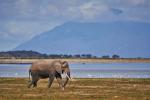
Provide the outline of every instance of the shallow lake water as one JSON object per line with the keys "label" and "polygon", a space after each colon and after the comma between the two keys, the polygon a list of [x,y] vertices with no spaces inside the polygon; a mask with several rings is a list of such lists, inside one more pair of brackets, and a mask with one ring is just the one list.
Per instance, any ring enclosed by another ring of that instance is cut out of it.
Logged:
{"label": "shallow lake water", "polygon": [[[150,63],[70,63],[71,75],[74,78],[150,78]],[[28,77],[28,70],[31,65],[29,64],[0,64],[0,77]]]}

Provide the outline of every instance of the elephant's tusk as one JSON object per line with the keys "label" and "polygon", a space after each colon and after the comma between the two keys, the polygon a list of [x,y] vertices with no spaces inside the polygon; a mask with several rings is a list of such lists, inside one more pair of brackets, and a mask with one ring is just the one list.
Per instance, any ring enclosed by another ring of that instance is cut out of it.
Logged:
{"label": "elephant's tusk", "polygon": [[72,79],[66,74],[65,74],[68,79],[69,77],[70,81]]}
{"label": "elephant's tusk", "polygon": [[67,78],[68,78],[72,81],[76,81],[74,78],[70,77],[66,74],[65,74]]}

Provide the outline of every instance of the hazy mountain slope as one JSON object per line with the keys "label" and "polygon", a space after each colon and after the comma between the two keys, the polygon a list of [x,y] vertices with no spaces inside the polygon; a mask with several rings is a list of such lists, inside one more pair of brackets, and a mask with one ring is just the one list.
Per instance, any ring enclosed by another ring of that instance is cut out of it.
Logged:
{"label": "hazy mountain slope", "polygon": [[35,37],[29,41],[16,47],[15,50],[33,50],[38,51],[43,53],[54,54],[52,53],[65,54],[82,54],[89,53],[100,56],[102,55],[109,54],[109,55],[114,54],[118,54],[124,57],[150,57],[150,24],[146,23],[127,22],[123,22],[103,23],[79,23],[69,22],[55,28],[54,29],[47,32],[41,34]]}

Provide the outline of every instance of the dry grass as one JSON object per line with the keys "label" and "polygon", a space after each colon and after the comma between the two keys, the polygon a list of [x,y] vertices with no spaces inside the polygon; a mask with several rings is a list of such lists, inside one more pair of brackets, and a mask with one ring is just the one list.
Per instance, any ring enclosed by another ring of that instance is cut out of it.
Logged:
{"label": "dry grass", "polygon": [[55,81],[50,89],[47,88],[47,80],[40,80],[38,83],[38,87],[36,88],[32,88],[28,89],[27,86],[28,79],[26,78],[0,78],[0,100],[47,100],[150,100],[150,79],[75,79],[75,81],[70,81],[67,86],[65,90],[66,91],[61,91],[58,86],[58,83]]}

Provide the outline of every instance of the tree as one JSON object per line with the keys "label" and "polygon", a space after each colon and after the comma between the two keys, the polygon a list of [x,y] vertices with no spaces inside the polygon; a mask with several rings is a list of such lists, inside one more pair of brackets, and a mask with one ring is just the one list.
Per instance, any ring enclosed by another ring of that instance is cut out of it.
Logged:
{"label": "tree", "polygon": [[80,54],[77,54],[73,56],[76,58],[80,58]]}
{"label": "tree", "polygon": [[102,56],[102,58],[106,59],[110,58],[109,55],[106,55]]}
{"label": "tree", "polygon": [[120,58],[120,56],[115,54],[111,57],[115,59]]}

